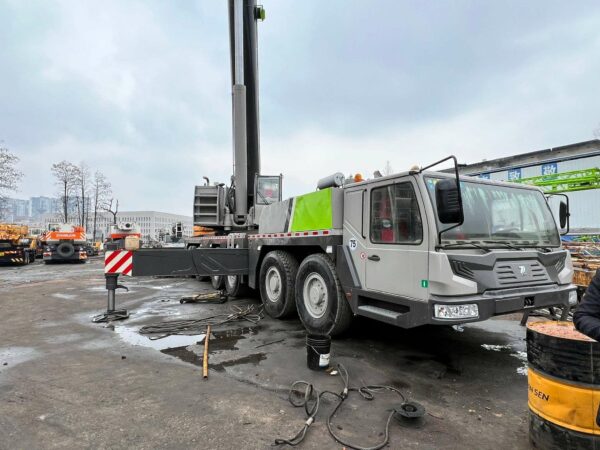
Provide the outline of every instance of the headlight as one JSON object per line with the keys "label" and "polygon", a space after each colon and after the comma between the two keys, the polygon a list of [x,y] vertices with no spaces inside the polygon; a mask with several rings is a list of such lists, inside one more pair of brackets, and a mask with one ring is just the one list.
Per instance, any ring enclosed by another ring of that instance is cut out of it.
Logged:
{"label": "headlight", "polygon": [[449,305],[437,304],[434,307],[434,317],[440,319],[462,319],[479,318],[478,308],[477,304]]}
{"label": "headlight", "polygon": [[577,291],[574,290],[569,292],[568,303],[569,301],[569,306],[573,306],[577,305],[578,301],[578,298]]}

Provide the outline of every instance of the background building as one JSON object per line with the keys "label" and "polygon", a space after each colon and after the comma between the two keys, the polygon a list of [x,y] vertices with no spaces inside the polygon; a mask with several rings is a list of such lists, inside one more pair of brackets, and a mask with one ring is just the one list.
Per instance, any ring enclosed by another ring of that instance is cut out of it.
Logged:
{"label": "background building", "polygon": [[551,182],[557,191],[563,192],[569,196],[571,217],[571,231],[577,233],[600,233],[600,183],[600,140],[592,140],[554,148],[527,153],[467,165],[460,168],[461,174],[494,180],[517,182],[524,179],[528,179],[528,184],[549,186]]}
{"label": "background building", "polygon": [[37,218],[45,214],[59,213],[60,207],[60,203],[58,199],[44,196],[37,197],[30,197],[31,209],[31,218]]}
{"label": "background building", "polygon": [[9,198],[3,203],[2,216],[3,220],[7,222],[20,222],[27,221],[30,217],[30,201],[22,199]]}
{"label": "background building", "polygon": [[[192,223],[192,217],[161,212],[153,211],[120,211],[117,215],[117,223],[131,222],[139,225],[141,229],[142,239],[147,242],[159,240],[159,236],[167,234],[171,234],[171,229],[177,221],[183,224],[183,236],[191,236],[193,228]],[[96,230],[96,240],[104,240],[109,234],[110,227],[113,223],[113,218],[112,214],[103,212],[98,214]],[[48,214],[43,216],[43,221],[45,224],[61,221],[57,214]],[[90,213],[89,227],[87,231],[87,237],[91,240],[93,233],[92,229],[93,223],[93,217]]]}

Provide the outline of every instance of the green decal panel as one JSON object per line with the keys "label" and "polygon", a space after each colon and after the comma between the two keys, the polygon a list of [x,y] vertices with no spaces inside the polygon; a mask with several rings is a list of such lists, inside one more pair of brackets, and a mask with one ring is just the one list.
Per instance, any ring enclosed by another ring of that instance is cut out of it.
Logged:
{"label": "green decal panel", "polygon": [[333,225],[332,198],[332,188],[326,189],[299,196],[295,198],[294,214],[290,231],[295,232],[313,230],[331,229]]}

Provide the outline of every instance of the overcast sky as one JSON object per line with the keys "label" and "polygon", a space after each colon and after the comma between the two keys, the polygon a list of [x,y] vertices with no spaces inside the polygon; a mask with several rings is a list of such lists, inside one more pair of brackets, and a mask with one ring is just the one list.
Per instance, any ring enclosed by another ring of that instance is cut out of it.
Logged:
{"label": "overcast sky", "polygon": [[[396,172],[416,163],[423,165],[452,153],[467,163],[592,139],[600,121],[600,1],[383,1],[263,0],[268,19],[259,25],[259,57],[262,173],[283,174],[285,197],[313,190],[317,179],[337,171],[369,175],[389,162]],[[230,77],[226,1],[46,1],[0,0],[0,142],[21,157],[21,170],[26,174],[17,198],[55,193],[50,165],[64,159],[99,169],[109,177],[123,210],[156,210],[191,215],[193,188],[207,174],[212,180],[228,181],[232,170]]]}

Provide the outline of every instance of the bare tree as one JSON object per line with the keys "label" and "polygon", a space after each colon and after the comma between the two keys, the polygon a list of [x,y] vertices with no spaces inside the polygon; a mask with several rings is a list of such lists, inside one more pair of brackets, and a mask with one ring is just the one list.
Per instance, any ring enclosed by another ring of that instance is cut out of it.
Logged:
{"label": "bare tree", "polygon": [[92,190],[93,214],[93,240],[95,243],[96,237],[97,219],[99,210],[107,210],[107,206],[110,209],[108,202],[111,194],[111,185],[106,178],[100,171],[96,171],[94,175]]}
{"label": "bare tree", "polygon": [[111,208],[113,208],[113,204],[114,198],[111,198],[105,210],[106,211],[113,215],[113,224],[117,224],[117,216],[118,212],[119,202],[117,199],[116,202],[114,210]]}
{"label": "bare tree", "polygon": [[51,170],[56,179],[56,184],[59,188],[59,195],[62,205],[62,218],[66,224],[69,222],[69,211],[70,201],[76,186],[77,167],[67,161],[64,160],[60,162],[52,165]]}
{"label": "bare tree", "polygon": [[7,149],[0,147],[0,218],[3,216],[8,192],[13,191],[17,191],[19,183],[23,177],[23,173],[18,170],[16,166],[19,161],[18,157]]}
{"label": "bare tree", "polygon": [[83,226],[87,231],[87,226],[89,221],[90,191],[91,177],[89,168],[83,161],[77,166],[75,168],[75,185],[77,204],[79,225]]}

